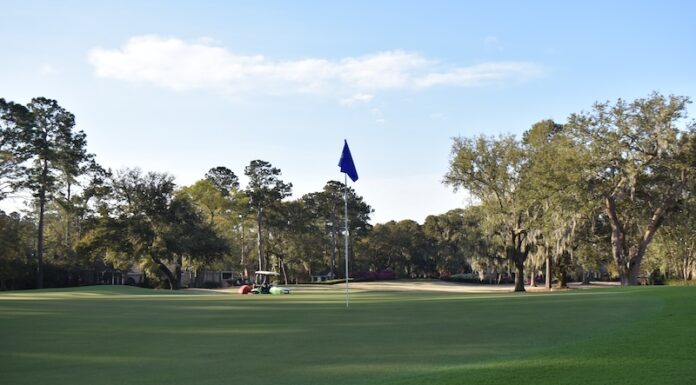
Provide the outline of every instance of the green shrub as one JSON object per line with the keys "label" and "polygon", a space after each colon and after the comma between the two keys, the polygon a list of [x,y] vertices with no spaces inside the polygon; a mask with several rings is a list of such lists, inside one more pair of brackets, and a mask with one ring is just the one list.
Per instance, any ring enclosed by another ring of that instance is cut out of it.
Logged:
{"label": "green shrub", "polygon": [[474,283],[478,284],[482,282],[480,281],[478,274],[468,273],[465,274],[442,275],[440,279],[444,281],[450,282],[465,283]]}

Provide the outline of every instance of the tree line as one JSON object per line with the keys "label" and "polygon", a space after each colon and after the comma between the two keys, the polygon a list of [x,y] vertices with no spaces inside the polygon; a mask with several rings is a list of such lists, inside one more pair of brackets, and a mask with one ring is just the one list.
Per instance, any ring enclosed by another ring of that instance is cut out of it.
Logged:
{"label": "tree line", "polygon": [[[349,235],[351,270],[355,279],[383,276],[421,277],[486,281],[514,280],[516,290],[523,290],[526,278],[532,283],[541,278],[562,286],[569,278],[616,277],[625,285],[638,284],[643,276],[691,280],[695,266],[694,232],[696,144],[695,124],[686,121],[687,97],[654,95],[631,102],[597,103],[590,111],[571,115],[563,125],[546,119],[532,126],[520,139],[510,135],[454,138],[449,170],[443,182],[457,190],[467,190],[475,203],[427,218],[422,224],[409,220],[370,225],[371,206],[348,186],[349,233],[343,232],[343,183],[329,180],[322,190],[291,200],[292,184],[283,180],[281,170],[264,160],[253,160],[243,170],[249,182],[242,187],[234,170],[216,165],[191,186],[177,186],[171,174],[129,169],[112,171],[97,164],[95,155],[88,152],[85,132],[75,129],[75,117],[52,99],[34,98],[26,106],[0,98],[0,200],[23,192],[27,209],[20,213],[0,213],[0,289],[81,284],[81,273],[91,271],[142,269],[150,286],[181,288],[184,270],[202,278],[205,269],[234,270],[240,279],[257,270],[277,270],[285,282],[307,282],[314,275],[343,277],[343,238]],[[206,284],[197,280],[189,284],[199,286]]]}
{"label": "tree line", "polygon": [[477,207],[483,212],[481,223],[489,255],[495,255],[513,264],[516,272],[515,290],[523,291],[525,265],[532,271],[544,261],[548,277],[554,265],[562,281],[569,267],[596,268],[609,256],[612,269],[623,285],[634,285],[651,275],[662,278],[667,274],[690,281],[694,268],[694,247],[693,220],[696,162],[696,125],[686,121],[688,97],[653,94],[649,97],[628,101],[596,103],[590,111],[572,114],[564,125],[546,119],[534,125],[519,139],[511,136],[462,138],[454,139],[450,169],[444,181],[456,189],[467,189],[478,201]]}

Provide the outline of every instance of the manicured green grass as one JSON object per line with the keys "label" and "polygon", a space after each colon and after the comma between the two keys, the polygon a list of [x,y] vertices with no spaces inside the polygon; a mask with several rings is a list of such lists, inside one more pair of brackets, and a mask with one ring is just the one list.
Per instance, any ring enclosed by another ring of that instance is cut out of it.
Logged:
{"label": "manicured green grass", "polygon": [[301,384],[678,384],[693,383],[696,358],[696,287],[619,288],[532,294],[480,294],[380,292],[353,293],[351,308],[345,310],[342,291],[282,296],[205,295],[156,291],[125,287],[94,287],[75,289],[0,293],[0,384]]}

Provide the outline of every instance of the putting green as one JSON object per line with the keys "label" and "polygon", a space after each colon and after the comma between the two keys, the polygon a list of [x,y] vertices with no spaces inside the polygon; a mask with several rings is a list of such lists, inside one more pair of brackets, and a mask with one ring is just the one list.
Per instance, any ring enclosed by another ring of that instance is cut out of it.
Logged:
{"label": "putting green", "polygon": [[342,291],[282,296],[252,296],[161,292],[127,287],[90,287],[86,288],[0,293],[0,374],[3,384],[37,384],[48,380],[52,384],[357,384],[493,384],[513,382],[520,384],[684,384],[692,380],[692,365],[696,358],[696,333],[692,323],[696,318],[696,288],[655,287],[582,290],[555,293],[521,294],[471,294],[416,292],[368,292],[352,294],[350,310],[344,307]]}

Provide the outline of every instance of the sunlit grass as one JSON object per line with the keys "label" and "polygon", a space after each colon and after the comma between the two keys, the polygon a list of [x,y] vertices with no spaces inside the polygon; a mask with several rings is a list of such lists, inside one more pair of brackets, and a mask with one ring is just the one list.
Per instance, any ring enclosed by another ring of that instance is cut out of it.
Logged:
{"label": "sunlit grass", "polygon": [[[209,384],[232,383],[276,384],[411,384],[510,383],[534,384],[585,383],[688,383],[696,349],[696,335],[694,331],[696,288],[643,288],[580,290],[560,293],[510,294],[469,294],[414,292],[364,292],[351,294],[351,307],[346,310],[341,289],[284,296],[249,296],[158,291],[125,287],[92,287],[88,288],[0,293],[0,374],[3,384],[33,384],[49,380],[54,384]],[[660,372],[669,369],[669,377]]]}

